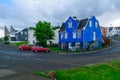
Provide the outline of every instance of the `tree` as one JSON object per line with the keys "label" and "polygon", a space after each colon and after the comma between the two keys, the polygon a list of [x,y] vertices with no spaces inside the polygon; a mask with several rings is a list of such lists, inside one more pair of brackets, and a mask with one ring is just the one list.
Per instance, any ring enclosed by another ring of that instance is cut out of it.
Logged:
{"label": "tree", "polygon": [[54,39],[54,35],[55,35],[51,27],[51,23],[44,21],[45,22],[39,21],[40,22],[36,23],[36,27],[34,29],[35,33],[34,31],[34,36],[35,36],[38,42],[38,45],[45,46],[47,46],[47,40],[49,40]]}
{"label": "tree", "polygon": [[8,42],[9,38],[8,40],[8,36],[5,36],[4,39],[5,42]]}
{"label": "tree", "polygon": [[55,26],[51,28],[54,30],[59,29],[60,29],[60,26]]}
{"label": "tree", "polygon": [[4,38],[4,44],[9,44],[9,38],[10,37],[6,36]]}

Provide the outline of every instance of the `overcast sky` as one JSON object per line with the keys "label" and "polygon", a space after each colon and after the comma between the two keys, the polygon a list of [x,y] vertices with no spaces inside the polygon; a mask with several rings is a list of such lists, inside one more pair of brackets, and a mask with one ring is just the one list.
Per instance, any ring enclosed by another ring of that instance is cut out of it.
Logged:
{"label": "overcast sky", "polygon": [[[33,26],[40,20],[42,21],[46,21],[51,22],[53,26],[60,25],[70,16],[77,16],[79,20],[80,19],[86,18],[94,14],[99,21],[101,26],[110,26],[111,23],[114,26],[120,26],[120,8],[119,3],[120,5],[120,0],[0,0],[0,31],[4,29],[5,24],[9,29],[10,25],[14,25],[12,26],[17,29],[22,29],[26,27]],[[0,37],[1,36],[4,34],[0,33]]]}

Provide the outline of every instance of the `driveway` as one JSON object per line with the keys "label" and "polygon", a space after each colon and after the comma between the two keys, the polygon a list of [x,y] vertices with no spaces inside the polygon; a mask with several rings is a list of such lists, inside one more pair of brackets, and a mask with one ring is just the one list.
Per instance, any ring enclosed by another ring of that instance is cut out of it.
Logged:
{"label": "driveway", "polygon": [[[12,72],[12,74],[7,75],[0,77],[0,80],[49,80],[35,75],[34,76],[33,72],[38,71],[52,70],[65,69],[73,68],[78,67],[85,65],[93,64],[98,63],[104,62],[113,59],[120,59],[120,42],[115,40],[113,41],[118,44],[117,45],[117,46],[111,49],[103,51],[93,53],[85,54],[67,54],[63,55],[54,53],[53,52],[47,53],[34,53],[30,51],[19,51],[17,47],[9,45],[6,45],[0,44],[0,70],[2,70],[3,72],[8,71],[8,72]],[[0,72],[1,74],[1,71]]]}

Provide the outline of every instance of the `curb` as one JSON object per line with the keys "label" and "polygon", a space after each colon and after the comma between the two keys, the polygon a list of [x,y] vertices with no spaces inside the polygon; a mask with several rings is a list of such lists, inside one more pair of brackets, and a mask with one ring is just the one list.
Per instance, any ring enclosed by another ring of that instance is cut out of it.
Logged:
{"label": "curb", "polygon": [[[108,50],[117,46],[119,45],[116,44],[112,45],[112,46],[101,49],[93,51],[83,52],[81,52],[77,53],[79,52],[73,53],[65,53],[65,54],[69,54],[67,55],[72,54],[87,54],[99,52],[103,51]],[[58,53],[58,54],[63,55],[65,55],[63,54]]]}

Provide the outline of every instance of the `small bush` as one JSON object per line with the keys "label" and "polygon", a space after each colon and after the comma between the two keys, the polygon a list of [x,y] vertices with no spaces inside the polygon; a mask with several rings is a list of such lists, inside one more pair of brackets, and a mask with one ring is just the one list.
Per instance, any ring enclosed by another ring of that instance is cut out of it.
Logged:
{"label": "small bush", "polygon": [[10,44],[10,42],[4,42],[4,44]]}

